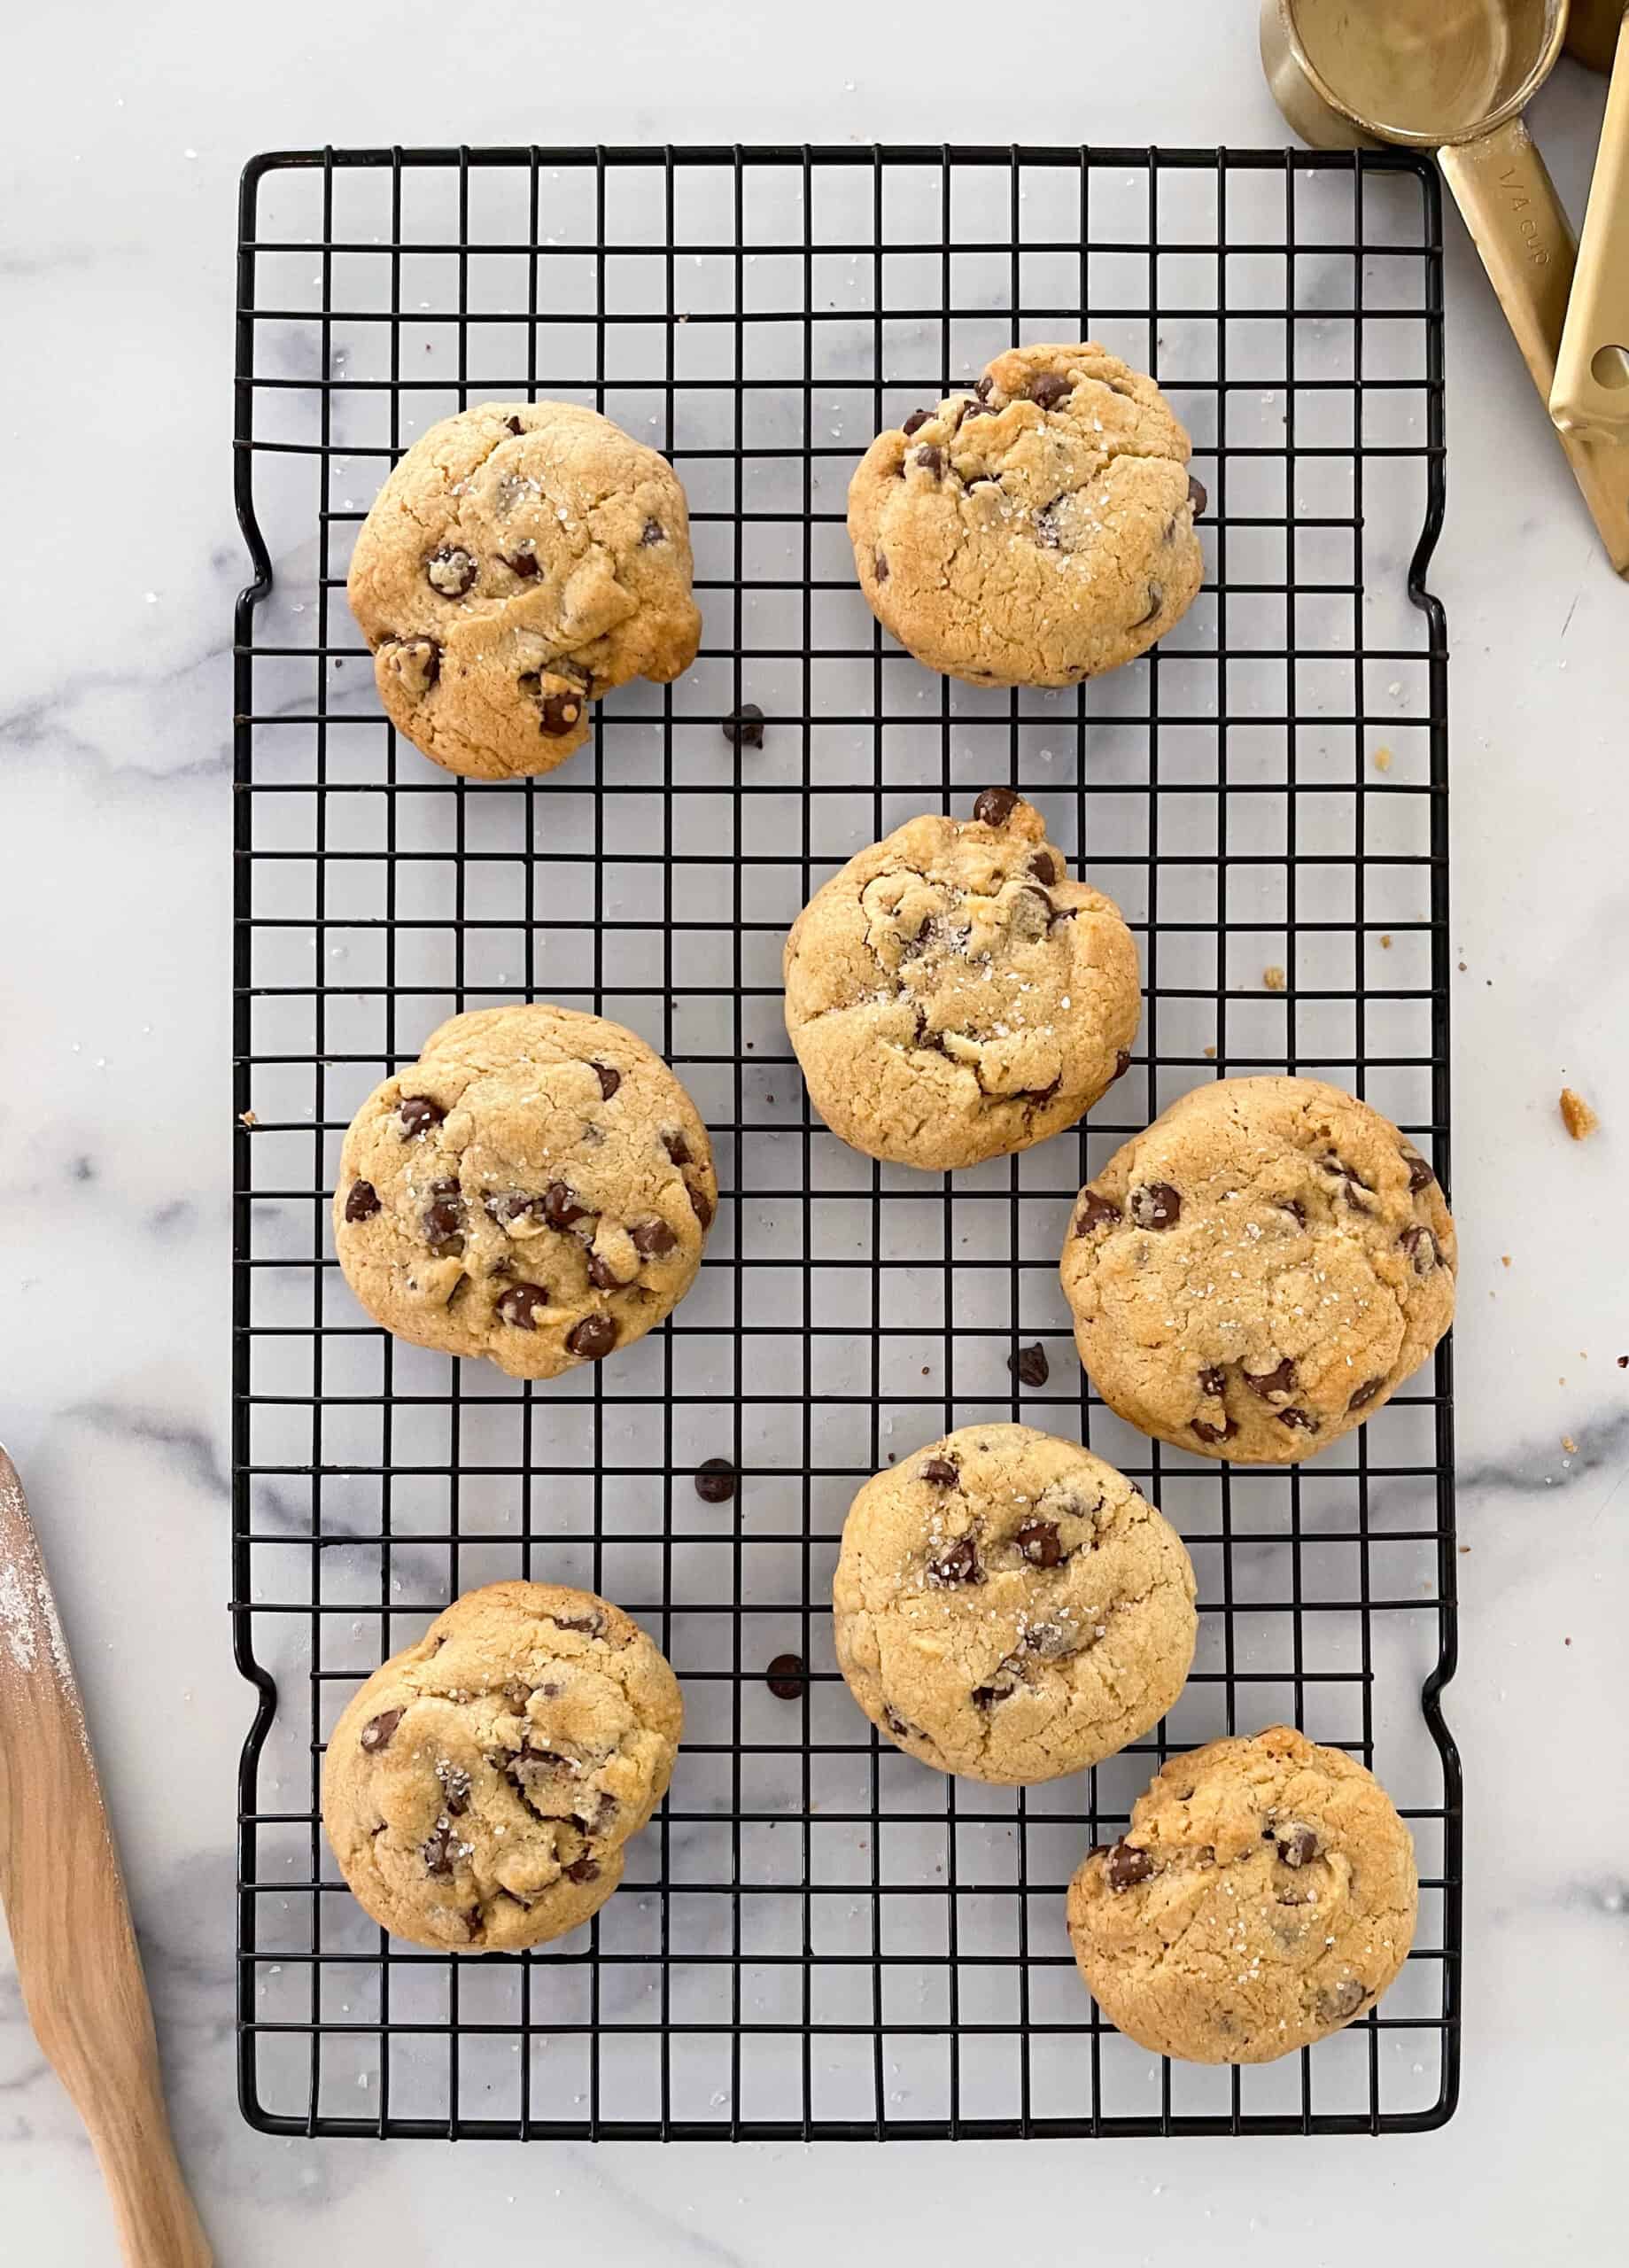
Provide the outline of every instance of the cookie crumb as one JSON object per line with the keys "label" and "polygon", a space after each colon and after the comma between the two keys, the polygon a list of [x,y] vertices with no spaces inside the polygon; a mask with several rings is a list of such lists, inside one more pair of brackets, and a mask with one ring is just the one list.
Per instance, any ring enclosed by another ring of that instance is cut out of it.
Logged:
{"label": "cookie crumb", "polygon": [[1202,1052],[1205,1058],[1208,1060],[1214,1060],[1217,1052],[1215,1046],[1212,1045],[1205,1047]]}
{"label": "cookie crumb", "polygon": [[1572,1436],[1563,1434],[1561,1441],[1561,1444],[1564,1451],[1570,1455],[1576,1455],[1578,1450],[1578,1445]]}
{"label": "cookie crumb", "polygon": [[1511,1264],[1511,1255],[1506,1254],[1501,1255],[1501,1265],[1508,1270]]}
{"label": "cookie crumb", "polygon": [[1393,759],[1391,749],[1384,746],[1374,750],[1373,760],[1375,768],[1382,773],[1390,772]]}
{"label": "cookie crumb", "polygon": [[1581,1142],[1596,1130],[1600,1122],[1598,1115],[1586,1101],[1572,1089],[1563,1087],[1559,1096],[1559,1111],[1567,1132],[1575,1142]]}
{"label": "cookie crumb", "polygon": [[1382,934],[1379,940],[1380,944],[1383,950],[1391,950],[1392,944],[1392,936],[1389,934]]}
{"label": "cookie crumb", "polygon": [[246,1128],[252,1128],[258,1123],[257,1115],[252,1107],[239,1114],[239,1122]]}
{"label": "cookie crumb", "polygon": [[1276,965],[1270,965],[1263,970],[1262,980],[1264,986],[1271,991],[1282,992],[1286,990],[1287,981],[1285,972],[1283,967]]}

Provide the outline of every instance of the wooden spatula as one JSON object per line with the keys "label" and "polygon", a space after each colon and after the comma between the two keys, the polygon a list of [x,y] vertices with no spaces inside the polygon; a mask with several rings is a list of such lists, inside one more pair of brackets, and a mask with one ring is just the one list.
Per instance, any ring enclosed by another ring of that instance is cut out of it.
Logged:
{"label": "wooden spatula", "polygon": [[210,2268],[212,2256],[175,2156],[161,2089],[153,2022],[121,1874],[100,1790],[74,1672],[20,1483],[9,1457],[0,1448],[0,1887],[26,2006],[36,2037],[79,2110],[96,2148],[130,2268]]}

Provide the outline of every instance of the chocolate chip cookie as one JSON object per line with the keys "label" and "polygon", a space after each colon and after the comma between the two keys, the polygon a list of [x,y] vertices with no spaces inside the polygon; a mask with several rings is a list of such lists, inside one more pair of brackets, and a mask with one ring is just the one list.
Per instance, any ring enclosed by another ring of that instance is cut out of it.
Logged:
{"label": "chocolate chip cookie", "polygon": [[982,685],[1062,687],[1111,670],[1143,653],[1177,623],[1200,588],[1203,558],[1193,524],[1206,493],[1187,471],[1191,439],[1153,382],[1093,343],[1016,347],[995,358],[976,384],[877,437],[849,485],[848,523],[862,590],[880,623],[918,659],[933,669]]}
{"label": "chocolate chip cookie", "polygon": [[842,1139],[873,1157],[937,1171],[1028,1147],[1077,1121],[1127,1066],[1141,1010],[1136,946],[1116,905],[1096,889],[1071,880],[1038,812],[1008,788],[990,788],[979,797],[971,821],[924,815],[855,857],[814,896],[792,927],[784,954],[787,1026],[817,1111]]}
{"label": "chocolate chip cookie", "polygon": [[1427,1358],[1453,1320],[1456,1258],[1454,1227],[1430,1164],[1383,1115],[1343,1091],[1313,1079],[1265,1076],[1217,1082],[1190,1092],[1119,1151],[1078,1197],[1060,1266],[1082,1362],[1106,1402],[1139,1430],[1209,1456],[1257,1464],[1292,1463],[1324,1448],[1370,1416]]}
{"label": "chocolate chip cookie", "polygon": [[1076,1444],[1010,1423],[963,1428],[865,1483],[848,1513],[834,1586],[836,1658],[861,1709],[908,1754],[941,1770],[997,1783],[1049,1781],[1094,1764],[1148,1730],[1176,1699],[1191,1665],[1197,1630],[1193,1568],[1177,1534],[1121,1474]]}
{"label": "chocolate chip cookie", "polygon": [[1162,2054],[1203,2063],[1261,2063],[1314,2043],[1370,2008],[1400,1972],[1416,1931],[1417,1882],[1411,1837],[1385,1790],[1367,1770],[1341,1751],[1311,1743],[1297,1731],[1279,1726],[1251,1738],[1228,1738],[1169,1760],[1135,1805],[1124,1839],[1088,1854],[1069,1885],[1067,1919],[1079,1969],[1106,2016],[1139,2045]]}
{"label": "chocolate chip cookie", "polygon": [[358,1113],[345,1138],[332,1209],[337,1251],[345,1278],[368,1314],[399,1337],[454,1355],[486,1356],[516,1378],[549,1378],[632,1342],[666,1317],[694,1280],[718,1195],[708,1135],[689,1099],[665,1063],[629,1030],[593,1015],[539,1004],[485,1009],[453,1018],[431,1034],[418,1062],[379,1084]]}
{"label": "chocolate chip cookie", "polygon": [[466,1593],[438,1616],[420,1641],[390,1658],[364,1682],[341,1714],[328,1744],[322,1782],[322,1821],[345,1880],[365,1911],[392,1934],[446,1951],[509,1950],[547,1941],[578,1925],[605,1903],[622,1876],[624,1843],[646,1822],[668,1786],[683,1723],[680,1694],[670,1666],[649,1637],[621,1609],[593,1595],[554,1585],[510,1581]]}
{"label": "chocolate chip cookie", "polygon": [[589,736],[591,701],[638,676],[669,682],[694,662],[699,638],[685,492],[668,462],[595,412],[571,402],[488,402],[437,423],[415,443],[391,473],[358,535],[349,571],[349,602],[372,652],[378,692],[392,724],[428,756],[454,773],[490,780],[550,772]]}

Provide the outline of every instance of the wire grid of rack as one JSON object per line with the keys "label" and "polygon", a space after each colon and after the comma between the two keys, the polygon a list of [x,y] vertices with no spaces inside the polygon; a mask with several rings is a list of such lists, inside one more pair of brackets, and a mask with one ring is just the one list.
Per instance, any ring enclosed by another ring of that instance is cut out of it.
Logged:
{"label": "wire grid of rack", "polygon": [[[1460,1774],[1438,1700],[1455,1654],[1448,1354],[1357,1433],[1295,1471],[1232,1470],[1144,1441],[1086,1393],[1055,1273],[1072,1197],[1090,1170],[1184,1089],[1222,1073],[1301,1068],[1364,1091],[1447,1170],[1446,625],[1423,584],[1444,496],[1440,219],[1432,167],[1405,154],[855,148],[321,151],[259,159],[243,183],[237,325],[237,500],[256,572],[236,621],[235,1633],[260,1694],[241,1767],[240,2082],[245,2115],[265,2130],[334,2134],[787,2138],[1417,2130],[1451,2114],[1458,2075]],[[326,1208],[344,1127],[366,1092],[454,1009],[536,996],[593,1008],[633,1026],[679,1070],[712,1129],[724,1194],[700,1281],[668,1325],[609,1363],[534,1388],[388,1340],[354,1307],[334,1264]],[[1085,1440],[1139,1481],[1181,1528],[1198,1568],[1204,1626],[1191,1682],[1157,1733],[1087,1775],[1020,1792],[941,1778],[880,1742],[847,1697],[831,1652],[828,1584],[846,1504],[865,1475],[958,1424],[1015,1416]],[[601,1588],[642,1618],[682,1678],[688,1731],[666,1808],[632,1847],[626,1884],[587,1930],[524,1956],[454,1960],[385,1940],[345,1893],[316,1821],[323,1736],[357,1682],[463,1588],[524,1573]],[[780,1016],[780,939],[810,890],[854,850],[923,807],[963,811],[992,781],[1022,787],[1080,869],[1119,898],[1140,940],[1147,1000],[1134,1067],[1079,1130],[950,1179],[874,1166],[812,1119]],[[705,639],[692,672],[605,700],[593,743],[548,780],[466,788],[392,736],[342,593],[351,540],[392,459],[434,419],[485,397],[583,399],[671,457],[690,494]],[[848,473],[867,439],[1018,340],[1094,336],[1154,373],[1194,434],[1208,573],[1193,610],[1148,659],[1069,694],[990,693],[930,676],[882,638],[857,592],[842,520]],[[1062,1887],[1168,1751],[1285,1719],[1376,1766],[1412,1824],[1424,1888],[1415,1953],[1378,2012],[1307,2054],[1245,2071],[1164,2064],[1104,2025],[1069,1962]],[[693,1472],[722,1455],[741,1474],[732,1503],[702,1503]],[[768,717],[763,748],[730,746],[719,723],[749,700]],[[1020,1387],[1012,1359],[1038,1340],[1051,1379]],[[785,1653],[806,1666],[783,1698],[764,1673]]]}

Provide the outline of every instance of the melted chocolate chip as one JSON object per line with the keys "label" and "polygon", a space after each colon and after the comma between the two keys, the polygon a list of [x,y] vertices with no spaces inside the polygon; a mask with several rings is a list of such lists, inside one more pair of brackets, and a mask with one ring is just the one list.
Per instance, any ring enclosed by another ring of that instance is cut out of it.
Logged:
{"label": "melted chocolate chip", "polygon": [[503,1322],[517,1328],[537,1328],[538,1311],[552,1304],[547,1287],[528,1282],[521,1282],[513,1285],[505,1290],[496,1303],[496,1312]]}
{"label": "melted chocolate chip", "polygon": [[886,1728],[894,1738],[900,1739],[922,1736],[889,1705],[885,1705],[883,1713]]}
{"label": "melted chocolate chip", "polygon": [[578,690],[550,695],[542,701],[539,714],[539,730],[545,736],[562,737],[573,731],[583,718],[585,696]]}
{"label": "melted chocolate chip", "polygon": [[1297,1869],[1308,1863],[1318,1855],[1321,1846],[1316,1832],[1308,1826],[1296,1823],[1276,1831],[1276,1849],[1279,1860],[1286,1866]]}
{"label": "melted chocolate chip", "polygon": [[1147,1852],[1122,1840],[1111,1847],[1104,1870],[1108,1886],[1113,1891],[1121,1891],[1150,1877],[1155,1870],[1154,1862]]}
{"label": "melted chocolate chip", "polygon": [[562,1868],[563,1877],[576,1884],[584,1885],[597,1879],[601,1871],[599,1862],[591,1856],[585,1855],[574,1860]]}
{"label": "melted chocolate chip", "polygon": [[1319,2014],[1327,2021],[1344,2021],[1357,2012],[1367,1996],[1366,1989],[1358,1978],[1348,1977],[1341,1980],[1322,1993],[1319,2003]]}
{"label": "melted chocolate chip", "polygon": [[975,803],[973,814],[974,820],[996,827],[1005,827],[1021,799],[1014,790],[1005,788],[991,788],[983,791]]}
{"label": "melted chocolate chip", "polygon": [[902,430],[906,439],[913,436],[930,418],[933,413],[926,408],[918,408],[904,423]]}
{"label": "melted chocolate chip", "polygon": [[443,1121],[446,1115],[445,1108],[428,1096],[403,1097],[398,1105],[398,1113],[407,1134],[411,1137],[423,1133],[431,1126]]}
{"label": "melted chocolate chip", "polygon": [[1415,1272],[1421,1276],[1429,1275],[1437,1263],[1438,1251],[1435,1239],[1428,1228],[1416,1224],[1404,1231],[1399,1240],[1401,1248],[1409,1256]]}
{"label": "melted chocolate chip", "polygon": [[444,1759],[437,1763],[436,1771],[444,1793],[444,1808],[449,1817],[461,1817],[468,1812],[471,1786],[470,1774],[466,1769]]}
{"label": "melted chocolate chip", "polygon": [[764,714],[759,706],[748,703],[722,722],[721,728],[725,740],[738,749],[763,747],[764,740]]}
{"label": "melted chocolate chip", "polygon": [[450,1877],[454,1870],[454,1858],[461,1845],[449,1820],[444,1816],[438,1821],[435,1831],[421,1848],[421,1855],[428,1873],[436,1876]]}
{"label": "melted chocolate chip", "polygon": [[364,1726],[359,1737],[359,1744],[365,1752],[375,1753],[388,1746],[405,1713],[405,1708],[399,1707],[376,1714]]}
{"label": "melted chocolate chip", "polygon": [[975,400],[966,402],[959,423],[969,422],[974,417],[997,414],[998,406]]}
{"label": "melted chocolate chip", "polygon": [[491,1219],[500,1227],[507,1227],[518,1219],[541,1212],[544,1201],[540,1197],[518,1192],[488,1192],[483,1199],[483,1206]]}
{"label": "melted chocolate chip", "polygon": [[523,548],[512,555],[502,556],[501,563],[512,572],[524,579],[534,579],[539,571],[539,563],[533,548]]}
{"label": "melted chocolate chip", "polygon": [[928,1567],[929,1579],[942,1585],[983,1582],[983,1576],[974,1538],[965,1534],[950,1544]]}
{"label": "melted chocolate chip", "polygon": [[687,1184],[687,1187],[692,1207],[703,1231],[709,1229],[714,1217],[713,1203],[705,1192],[698,1186]]}
{"label": "melted chocolate chip", "polygon": [[1060,1564],[1065,1555],[1057,1522],[1035,1518],[1025,1522],[1016,1531],[1015,1541],[1021,1554],[1032,1565],[1050,1569]]}
{"label": "melted chocolate chip", "polygon": [[650,548],[665,540],[665,532],[661,523],[653,517],[648,517],[644,523],[640,540],[640,548]]}
{"label": "melted chocolate chip", "polygon": [[476,561],[462,548],[443,546],[425,562],[425,574],[433,589],[444,597],[461,598],[473,587],[477,573]]}
{"label": "melted chocolate chip", "polygon": [[423,1231],[434,1256],[443,1258],[459,1255],[463,1251],[463,1206],[457,1181],[443,1180],[431,1184],[431,1200],[423,1215]]}
{"label": "melted chocolate chip", "polygon": [[524,430],[518,416],[510,415],[504,422],[511,434],[519,438]]}
{"label": "melted chocolate chip", "polygon": [[1400,1153],[1408,1169],[1408,1187],[1411,1193],[1416,1194],[1434,1184],[1436,1177],[1431,1165],[1416,1153],[1406,1150]]}
{"label": "melted chocolate chip", "polygon": [[441,645],[427,637],[404,640],[387,639],[381,649],[393,666],[399,680],[413,698],[422,698],[438,680],[442,655]]}
{"label": "melted chocolate chip", "polygon": [[934,1458],[925,1461],[919,1469],[919,1477],[929,1485],[940,1487],[953,1487],[958,1485],[958,1468],[948,1459]]}
{"label": "melted chocolate chip", "polygon": [[354,1223],[371,1217],[381,1210],[381,1201],[373,1184],[366,1180],[360,1179],[353,1183],[345,1200],[344,1217],[347,1223]]}
{"label": "melted chocolate chip", "polygon": [[654,1218],[634,1224],[630,1232],[634,1249],[643,1257],[659,1257],[671,1252],[679,1243],[678,1234],[664,1220]]}
{"label": "melted chocolate chip", "polygon": [[1245,1382],[1253,1393],[1262,1399],[1269,1399],[1276,1395],[1289,1395],[1294,1392],[1298,1382],[1296,1366],[1292,1360],[1286,1357],[1271,1371],[1262,1374],[1253,1374],[1246,1371],[1242,1373]]}
{"label": "melted chocolate chip", "polygon": [[583,1318],[567,1336],[566,1351],[581,1359],[596,1361],[603,1358],[617,1344],[617,1326],[614,1318],[604,1313],[596,1312]]}
{"label": "melted chocolate chip", "polygon": [[1128,1201],[1130,1216],[1136,1225],[1143,1229],[1164,1231],[1175,1226],[1180,1217],[1182,1204],[1180,1193],[1170,1184],[1157,1183],[1132,1190]]}
{"label": "melted chocolate chip", "polygon": [[1059,865],[1050,850],[1044,848],[1034,854],[1030,863],[1030,871],[1043,885],[1054,886],[1060,879]]}
{"label": "melted chocolate chip", "polygon": [[1120,1227],[1122,1217],[1120,1207],[1089,1186],[1082,1192],[1080,1206],[1074,1221],[1074,1234],[1082,1237],[1092,1233],[1099,1228]]}
{"label": "melted chocolate chip", "polygon": [[1213,1425],[1196,1418],[1191,1423],[1191,1429],[1198,1438],[1208,1443],[1218,1444],[1230,1439],[1237,1430],[1234,1421],[1228,1418],[1221,1425]]}
{"label": "melted chocolate chip", "polygon": [[1206,489],[1197,478],[1190,474],[1188,483],[1188,499],[1193,514],[1196,517],[1203,514],[1206,508],[1208,500]]}
{"label": "melted chocolate chip", "polygon": [[888,563],[885,552],[879,547],[874,550],[873,567],[875,579],[879,585],[885,583],[888,579],[889,571]]}
{"label": "melted chocolate chip", "polygon": [[1117,1080],[1130,1068],[1132,1058],[1130,1050],[1122,1049],[1117,1052],[1113,1078]]}
{"label": "melted chocolate chip", "polygon": [[560,1230],[587,1216],[587,1209],[577,1201],[576,1194],[564,1182],[555,1181],[546,1191],[542,1200],[544,1218],[550,1227]]}
{"label": "melted chocolate chip", "polygon": [[936,478],[942,471],[943,460],[941,449],[936,445],[924,445],[915,452],[915,462],[923,471]]}
{"label": "melted chocolate chip", "polygon": [[595,1060],[591,1065],[598,1078],[602,1099],[608,1100],[613,1097],[622,1084],[622,1075],[617,1069]]}
{"label": "melted chocolate chip", "polygon": [[1050,1369],[1044,1348],[1039,1341],[1020,1348],[1007,1357],[1007,1366],[1024,1386],[1039,1387],[1048,1383]]}
{"label": "melted chocolate chip", "polygon": [[1199,1392],[1207,1396],[1220,1398],[1225,1392],[1226,1374],[1223,1368],[1217,1366],[1209,1366],[1201,1370],[1198,1375]]}
{"label": "melted chocolate chip", "polygon": [[691,1154],[683,1133],[664,1133],[663,1143],[668,1156],[671,1162],[681,1167],[691,1161]]}
{"label": "melted chocolate chip", "polygon": [[696,1494],[704,1503],[716,1505],[730,1501],[734,1496],[737,1480],[735,1469],[730,1461],[723,1457],[712,1457],[703,1461],[695,1472],[694,1482]]}
{"label": "melted chocolate chip", "polygon": [[1357,1410],[1367,1406],[1385,1386],[1387,1380],[1383,1375],[1369,1379],[1358,1386],[1349,1399],[1347,1408],[1349,1412]]}
{"label": "melted chocolate chip", "polygon": [[1147,612],[1131,626],[1136,627],[1145,626],[1159,616],[1164,602],[1164,588],[1159,583],[1151,581],[1147,586]]}
{"label": "melted chocolate chip", "polygon": [[987,373],[975,382],[974,391],[978,401],[987,402],[994,383],[992,377]]}
{"label": "melted chocolate chip", "polygon": [[1011,1685],[998,1687],[992,1685],[985,1685],[972,1689],[970,1698],[974,1705],[983,1709],[992,1708],[996,1703],[1009,1697],[1015,1688]]}
{"label": "melted chocolate chip", "polygon": [[1313,1434],[1319,1430],[1319,1421],[1307,1411],[1295,1406],[1275,1412],[1280,1423],[1293,1430],[1301,1430]]}
{"label": "melted chocolate chip", "polygon": [[607,1258],[597,1250],[591,1250],[587,1258],[587,1274],[592,1285],[603,1291],[609,1291],[618,1287],[622,1280],[615,1272]]}
{"label": "melted chocolate chip", "polygon": [[796,1700],[804,1690],[804,1664],[800,1657],[788,1653],[777,1656],[769,1665],[765,1676],[769,1690],[774,1697],[786,1700]]}
{"label": "melted chocolate chip", "polygon": [[1073,382],[1056,373],[1043,371],[1036,375],[1029,382],[1028,398],[1044,411],[1051,409],[1074,391]]}

